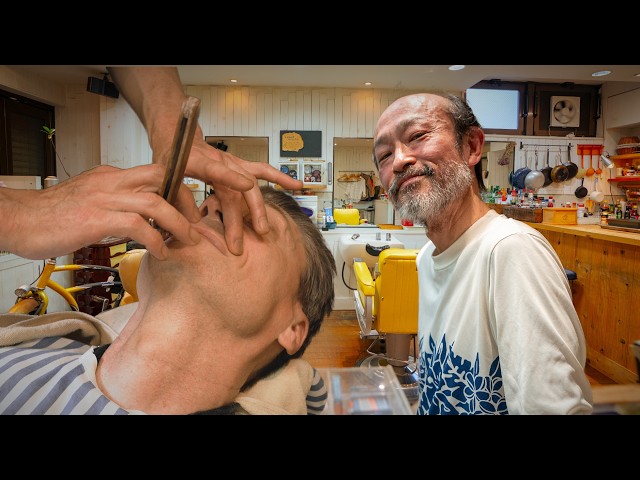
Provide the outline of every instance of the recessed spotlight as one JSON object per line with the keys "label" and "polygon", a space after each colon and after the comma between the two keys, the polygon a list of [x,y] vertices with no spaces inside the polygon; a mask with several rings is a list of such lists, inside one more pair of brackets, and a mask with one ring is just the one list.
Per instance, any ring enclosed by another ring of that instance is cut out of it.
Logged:
{"label": "recessed spotlight", "polygon": [[365,82],[364,85],[366,86],[370,86],[373,84],[370,82]]}
{"label": "recessed spotlight", "polygon": [[595,77],[605,76],[611,74],[611,71],[607,70],[602,70],[592,73],[591,75]]}
{"label": "recessed spotlight", "polygon": [[236,79],[231,79],[230,82],[232,83],[236,83],[239,81]]}
{"label": "recessed spotlight", "polygon": [[452,71],[456,71],[461,70],[465,68],[465,65],[452,65],[447,68]]}

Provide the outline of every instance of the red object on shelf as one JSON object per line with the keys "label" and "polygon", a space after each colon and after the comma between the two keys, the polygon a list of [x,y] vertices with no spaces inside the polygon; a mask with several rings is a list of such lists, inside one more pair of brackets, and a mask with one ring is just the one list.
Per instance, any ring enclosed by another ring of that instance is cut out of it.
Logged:
{"label": "red object on shelf", "polygon": [[413,226],[413,222],[409,220],[405,219],[402,219],[401,222],[402,225],[405,226]]}

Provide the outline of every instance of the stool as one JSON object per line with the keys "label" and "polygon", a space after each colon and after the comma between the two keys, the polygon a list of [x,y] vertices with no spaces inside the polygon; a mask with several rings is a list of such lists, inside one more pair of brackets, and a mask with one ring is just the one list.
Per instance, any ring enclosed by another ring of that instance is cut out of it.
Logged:
{"label": "stool", "polygon": [[574,289],[574,283],[577,279],[577,273],[574,271],[570,269],[566,268],[564,268],[565,274],[570,284],[571,288],[572,295],[573,297]]}
{"label": "stool", "polygon": [[575,271],[565,268],[564,269],[564,270],[568,280],[571,281],[577,280],[577,274]]}

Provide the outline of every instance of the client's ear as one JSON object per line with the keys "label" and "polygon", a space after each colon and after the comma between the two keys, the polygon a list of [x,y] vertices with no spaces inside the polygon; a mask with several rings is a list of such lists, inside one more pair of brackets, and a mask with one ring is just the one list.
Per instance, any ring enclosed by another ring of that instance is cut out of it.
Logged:
{"label": "client's ear", "polygon": [[279,344],[286,350],[289,355],[295,354],[300,348],[306,339],[308,332],[309,322],[306,316],[300,311],[295,317],[291,324],[283,331],[282,331],[278,337]]}

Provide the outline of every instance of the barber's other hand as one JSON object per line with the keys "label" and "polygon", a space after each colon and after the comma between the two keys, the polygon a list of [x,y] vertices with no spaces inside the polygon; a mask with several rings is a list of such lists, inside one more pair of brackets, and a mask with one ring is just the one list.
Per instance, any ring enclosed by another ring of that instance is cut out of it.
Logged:
{"label": "barber's other hand", "polygon": [[[82,247],[98,242],[108,236],[127,237],[141,243],[154,256],[163,260],[166,256],[166,247],[161,233],[149,224],[148,219],[153,218],[157,224],[186,244],[194,244],[200,241],[200,235],[190,225],[201,217],[192,196],[186,187],[179,194],[182,206],[182,214],[158,194],[164,178],[164,166],[151,164],[122,169],[105,165],[95,167],[45,190],[25,191],[16,200],[16,241],[10,248],[13,253],[27,258],[38,259],[66,255]],[[185,199],[191,197],[191,208]]]}
{"label": "barber's other hand", "polygon": [[221,205],[225,230],[225,238],[227,246],[232,253],[238,255],[242,254],[243,248],[243,219],[242,208],[245,201],[251,213],[254,230],[260,234],[266,234],[270,229],[262,195],[260,192],[257,178],[281,185],[283,188],[292,190],[301,189],[303,185],[300,180],[296,180],[268,164],[243,160],[231,154],[215,148],[205,142],[199,130],[194,139],[192,148],[186,170],[186,176],[197,178],[212,185]]}

